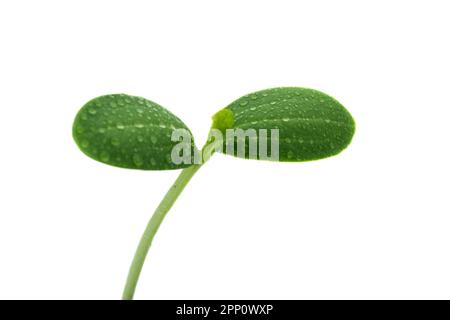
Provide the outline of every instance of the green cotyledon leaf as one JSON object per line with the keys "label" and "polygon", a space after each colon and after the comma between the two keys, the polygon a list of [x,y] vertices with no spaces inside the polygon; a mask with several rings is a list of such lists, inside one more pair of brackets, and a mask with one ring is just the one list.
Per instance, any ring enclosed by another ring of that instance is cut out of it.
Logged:
{"label": "green cotyledon leaf", "polygon": [[144,98],[121,94],[112,94],[98,97],[90,101],[81,108],[76,117],[73,126],[73,137],[80,149],[87,155],[96,160],[113,166],[125,168],[147,170],[167,170],[185,168],[191,164],[175,164],[171,157],[172,148],[179,142],[171,140],[171,136],[174,129],[184,129],[192,136],[186,125],[177,117],[161,106]]}
{"label": "green cotyledon leaf", "polygon": [[[224,136],[222,151],[235,156],[246,158],[291,162],[315,160],[332,156],[337,154],[347,147],[351,141],[355,130],[355,123],[349,112],[335,99],[317,90],[294,87],[281,87],[254,92],[238,99],[214,115],[212,128],[220,130]],[[266,153],[262,154],[258,143],[256,158],[250,156],[251,134],[253,128],[259,144],[262,138],[267,141]],[[226,152],[226,143],[225,134],[228,129],[243,129],[245,136],[235,135],[233,139],[235,144]],[[245,142],[245,153],[238,154],[238,139]],[[278,129],[278,135],[272,135],[272,129]],[[278,157],[269,157],[278,151]],[[277,148],[276,143],[272,145],[272,140],[279,143]],[[264,136],[260,129],[266,129]]]}

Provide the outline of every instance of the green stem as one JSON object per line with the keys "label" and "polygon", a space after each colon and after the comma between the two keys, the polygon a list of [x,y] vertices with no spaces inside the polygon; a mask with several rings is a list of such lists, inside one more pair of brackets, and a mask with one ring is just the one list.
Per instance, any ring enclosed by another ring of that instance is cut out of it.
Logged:
{"label": "green stem", "polygon": [[167,213],[173,205],[189,181],[202,165],[191,165],[193,166],[183,169],[182,171],[161,202],[155,211],[144,232],[141,239],[130,268],[122,298],[125,300],[129,300],[133,299],[134,294],[138,280],[140,274],[147,254],[151,245],[153,239],[158,229]]}

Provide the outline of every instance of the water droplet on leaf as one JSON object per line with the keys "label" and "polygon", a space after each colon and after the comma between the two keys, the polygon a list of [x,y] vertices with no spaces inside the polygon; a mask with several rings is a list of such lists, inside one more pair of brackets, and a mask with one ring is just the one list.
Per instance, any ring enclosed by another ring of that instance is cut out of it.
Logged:
{"label": "water droplet on leaf", "polygon": [[120,142],[118,138],[112,138],[111,140],[111,144],[115,146],[121,145],[120,144]]}
{"label": "water droplet on leaf", "polygon": [[133,161],[135,165],[139,167],[143,165],[144,163],[144,162],[142,158],[139,154],[134,154],[133,157]]}
{"label": "water droplet on leaf", "polygon": [[104,151],[102,151],[100,155],[100,160],[104,162],[107,162],[110,158],[110,156],[108,152]]}

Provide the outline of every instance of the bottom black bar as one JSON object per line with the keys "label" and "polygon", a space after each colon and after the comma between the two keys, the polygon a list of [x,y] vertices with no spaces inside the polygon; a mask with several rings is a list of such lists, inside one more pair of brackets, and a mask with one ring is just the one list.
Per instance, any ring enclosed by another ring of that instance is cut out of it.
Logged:
{"label": "bottom black bar", "polygon": [[[129,318],[135,316],[145,319],[281,319],[314,318],[330,318],[341,317],[359,319],[371,318],[382,319],[389,317],[404,317],[410,315],[417,317],[432,318],[433,314],[440,315],[447,314],[447,301],[407,301],[393,300],[387,301],[379,300],[375,301],[363,300],[358,301],[346,300],[341,301],[331,300],[325,301],[311,300],[164,300],[142,301],[2,301],[2,310],[10,306],[15,316],[19,316],[31,312],[35,317],[39,315],[54,316],[69,315],[76,318],[83,319],[87,317],[99,317],[103,318],[107,316]],[[33,305],[23,307],[18,304],[26,304]],[[433,302],[433,306],[429,306],[429,302]]]}

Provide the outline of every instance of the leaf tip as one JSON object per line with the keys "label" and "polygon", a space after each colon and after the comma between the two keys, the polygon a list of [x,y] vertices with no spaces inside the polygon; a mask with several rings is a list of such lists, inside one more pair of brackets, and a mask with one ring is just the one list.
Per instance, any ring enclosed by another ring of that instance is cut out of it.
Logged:
{"label": "leaf tip", "polygon": [[227,129],[233,127],[234,123],[234,117],[233,113],[230,109],[226,108],[225,108],[214,114],[212,118],[213,122],[212,127],[213,129],[217,129],[223,132]]}

